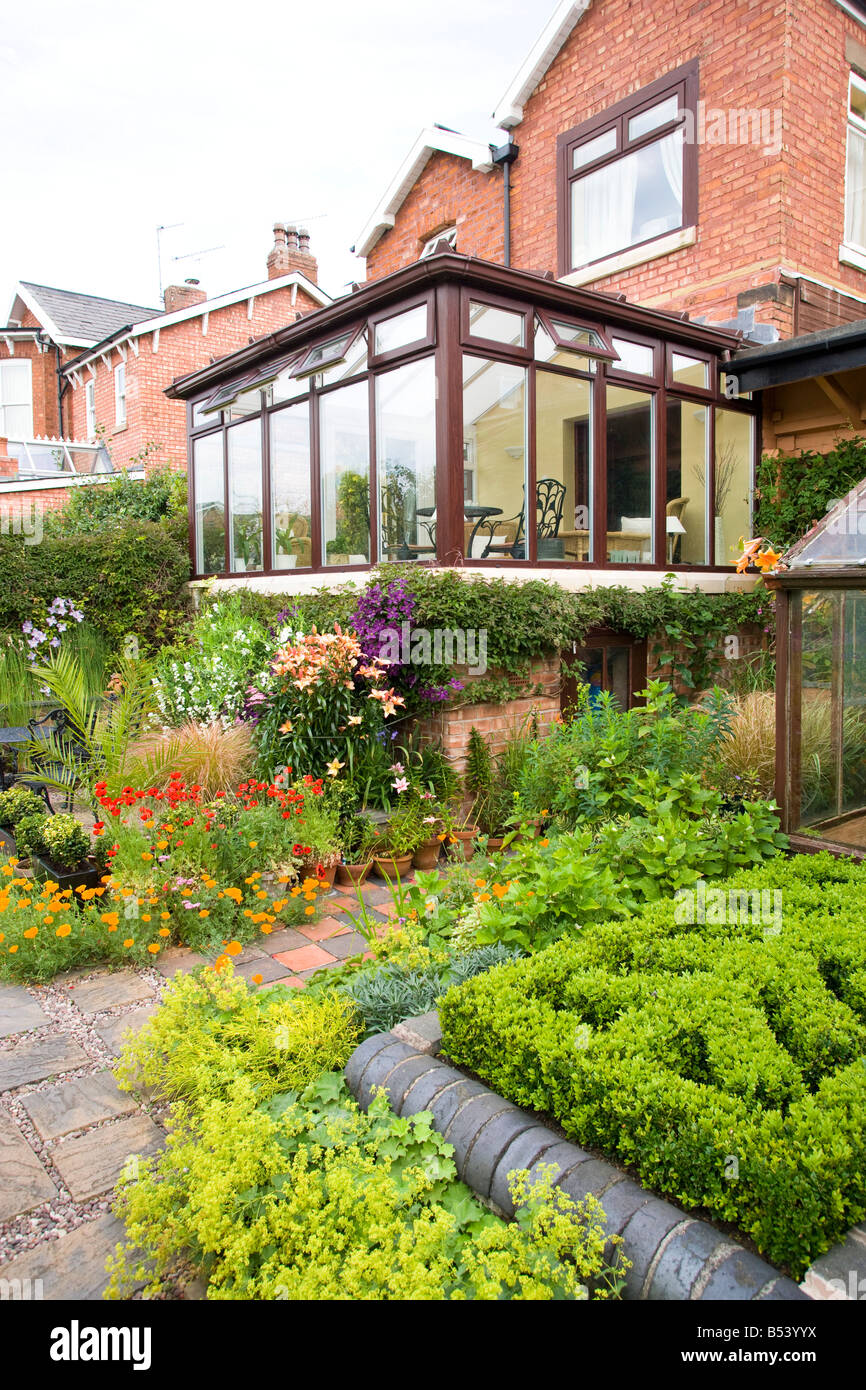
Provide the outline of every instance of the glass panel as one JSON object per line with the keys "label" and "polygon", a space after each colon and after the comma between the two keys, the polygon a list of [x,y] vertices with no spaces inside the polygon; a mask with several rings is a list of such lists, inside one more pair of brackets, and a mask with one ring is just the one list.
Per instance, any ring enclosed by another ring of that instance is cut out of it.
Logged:
{"label": "glass panel", "polygon": [[273,568],[284,569],[309,567],[312,563],[310,453],[310,408],[307,400],[270,414],[269,418],[273,549]]}
{"label": "glass panel", "polygon": [[677,118],[679,114],[679,96],[675,94],[629,119],[628,126],[628,141],[636,140]]}
{"label": "glass panel", "polygon": [[620,360],[611,364],[611,369],[641,375],[654,376],[654,352],[652,347],[613,337],[611,342],[618,355]]}
{"label": "glass panel", "polygon": [[276,404],[295,399],[308,393],[310,388],[310,381],[306,378],[296,378],[291,375],[291,368],[286,368],[276,377],[269,390],[267,397],[267,404]]}
{"label": "glass panel", "polygon": [[526,558],[526,527],[524,509],[527,464],[526,431],[527,372],[524,368],[465,354],[463,360],[463,417],[464,467],[474,473],[476,502],[464,504],[464,553],[467,558]]}
{"label": "glass panel", "polygon": [[326,565],[367,564],[370,555],[369,434],[369,405],[368,386],[365,379],[321,396],[319,403],[320,458],[323,518],[323,560]]}
{"label": "glass panel", "polygon": [[469,311],[469,331],[472,336],[499,342],[509,345],[523,346],[525,342],[525,314],[514,312],[470,300]]}
{"label": "glass panel", "polygon": [[720,382],[719,393],[727,399],[752,400],[752,392],[739,391],[736,376],[733,374],[730,375],[724,372],[720,372]]}
{"label": "glass panel", "polygon": [[607,532],[606,545],[607,559],[614,563],[650,563],[653,557],[653,434],[652,419],[653,397],[649,394],[609,384],[607,388]]}
{"label": "glass panel", "polygon": [[800,823],[804,826],[836,814],[839,787],[838,760],[835,754],[833,732],[838,726],[837,707],[833,689],[834,651],[834,635],[838,635],[842,595],[833,591],[802,593],[802,639],[800,644],[801,690],[792,692],[795,699],[799,692],[800,728]]}
{"label": "glass panel", "polygon": [[849,111],[853,115],[866,123],[866,86],[859,82],[853,74],[850,79],[849,96]]}
{"label": "glass panel", "polygon": [[367,336],[365,332],[356,339],[349,349],[346,358],[326,368],[316,375],[316,382],[319,388],[341,381],[366,371],[368,366],[367,349]]}
{"label": "glass panel", "polygon": [[679,128],[667,136],[620,158],[574,181],[572,185],[572,267],[579,267],[680,227],[683,221],[683,129]]}
{"label": "glass panel", "polygon": [[195,514],[196,571],[201,574],[223,572],[225,568],[225,507],[223,461],[223,437],[221,431],[212,435],[199,437],[193,443],[193,457]]}
{"label": "glass panel", "polygon": [[591,382],[539,371],[536,378],[536,515],[538,563],[559,560],[573,562],[591,559],[591,489],[592,467]]}
{"label": "glass panel", "polygon": [[610,692],[620,709],[628,709],[630,702],[630,647],[608,646],[606,653],[607,660],[606,681],[606,687]]}
{"label": "glass panel", "polygon": [[[842,779],[842,814],[861,808],[866,809],[866,592],[851,589],[844,594],[844,653],[842,663],[842,694],[843,702],[841,775]],[[846,843],[852,834],[856,837],[852,842],[866,848],[866,814],[841,827]]]}
{"label": "glass panel", "polygon": [[53,445],[30,442],[24,443],[9,441],[9,455],[18,459],[19,471],[22,475],[39,476],[50,476],[69,473],[73,470],[65,445],[61,443]]}
{"label": "glass panel", "polygon": [[226,420],[231,421],[246,417],[259,412],[262,407],[262,394],[260,388],[240,393],[230,405],[226,411]]}
{"label": "glass panel", "polygon": [[307,375],[338,359],[342,358],[352,336],[351,331],[314,347],[306,355],[295,370],[300,370]]}
{"label": "glass panel", "polygon": [[376,404],[377,474],[379,490],[379,549],[382,560],[411,560],[435,554],[435,365],[432,356],[378,376],[375,382]]}
{"label": "glass panel", "polygon": [[227,437],[231,544],[230,563],[231,572],[261,571],[263,566],[261,423],[259,416],[227,431]]}
{"label": "glass panel", "polygon": [[104,447],[89,449],[79,447],[69,446],[69,453],[74,471],[79,474],[110,473],[115,471],[107,451]]}
{"label": "glass panel", "polygon": [[552,318],[551,323],[557,337],[567,343],[577,346],[583,345],[600,349],[607,351],[599,333],[590,329]]}
{"label": "glass panel", "polygon": [[566,367],[573,370],[594,373],[596,369],[596,361],[580,355],[570,350],[559,347],[547,332],[540,320],[536,320],[535,331],[534,355],[536,360]]}
{"label": "glass panel", "polygon": [[847,144],[845,228],[845,240],[848,245],[866,249],[866,134],[849,124]]}
{"label": "glass panel", "polygon": [[615,151],[617,144],[617,132],[615,127],[588,141],[574,149],[572,159],[573,169],[577,170]]}
{"label": "glass panel", "polygon": [[375,325],[375,340],[374,353],[381,354],[396,350],[414,342],[425,339],[427,335],[428,306],[424,304],[379,322]]}
{"label": "glass panel", "polygon": [[707,488],[709,445],[709,407],[691,402],[668,400],[667,412],[666,559],[667,563],[702,565],[707,564]]}
{"label": "glass panel", "polygon": [[709,388],[709,364],[705,361],[686,355],[673,352],[671,356],[671,373],[673,382],[698,388],[705,389]]}
{"label": "glass panel", "polygon": [[208,425],[212,427],[221,421],[221,413],[217,412],[203,413],[203,408],[209,398],[206,398],[193,406],[192,417],[192,428],[196,429],[203,426]]}
{"label": "glass panel", "polygon": [[605,653],[603,648],[578,647],[575,652],[575,674],[578,684],[588,685],[588,700],[590,708],[597,708],[600,703],[600,697],[605,686],[604,679]]}
{"label": "glass panel", "polygon": [[800,568],[813,564],[820,566],[848,565],[857,564],[866,557],[866,485],[860,484],[850,497],[832,505],[813,537],[806,542],[790,562],[792,568]]}
{"label": "glass panel", "polygon": [[752,442],[753,418],[749,415],[716,407],[715,420],[715,489],[714,506],[715,564],[720,565],[735,565],[740,554],[739,537],[750,538],[752,523]]}

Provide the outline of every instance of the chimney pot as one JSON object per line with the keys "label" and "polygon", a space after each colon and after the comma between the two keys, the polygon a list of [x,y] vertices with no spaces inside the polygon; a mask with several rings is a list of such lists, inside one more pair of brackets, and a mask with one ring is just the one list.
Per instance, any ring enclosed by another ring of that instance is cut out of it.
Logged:
{"label": "chimney pot", "polygon": [[310,251],[310,236],[307,229],[276,222],[274,229],[275,233],[275,244],[267,259],[268,279],[276,279],[297,270],[314,283],[317,283],[317,261]]}

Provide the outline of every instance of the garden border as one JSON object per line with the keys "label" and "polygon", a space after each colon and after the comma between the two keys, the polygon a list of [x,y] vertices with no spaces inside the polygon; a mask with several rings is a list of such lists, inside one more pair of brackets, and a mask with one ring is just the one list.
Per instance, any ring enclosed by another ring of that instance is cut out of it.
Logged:
{"label": "garden border", "polygon": [[[368,1106],[376,1089],[383,1088],[396,1115],[406,1116],[429,1110],[444,1138],[453,1146],[458,1175],[481,1199],[508,1218],[515,1213],[507,1184],[507,1173],[515,1168],[535,1169],[539,1163],[557,1163],[561,1171],[555,1183],[577,1202],[592,1194],[604,1205],[606,1234],[623,1236],[623,1252],[631,1262],[622,1294],[626,1300],[707,1301],[811,1301],[810,1296],[770,1264],[729,1239],[711,1225],[694,1218],[631,1181],[620,1170],[562,1139],[538,1120],[433,1054],[439,1049],[430,1014],[398,1024],[395,1031],[368,1038],[354,1051],[345,1068],[347,1084],[363,1109]],[[407,1042],[397,1035],[397,1028],[412,1040]]]}

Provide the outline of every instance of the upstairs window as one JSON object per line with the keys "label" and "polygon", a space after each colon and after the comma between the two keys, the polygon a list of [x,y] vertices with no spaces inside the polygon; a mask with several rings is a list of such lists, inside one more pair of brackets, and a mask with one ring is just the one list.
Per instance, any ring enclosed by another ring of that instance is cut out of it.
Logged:
{"label": "upstairs window", "polygon": [[28,359],[0,361],[0,437],[19,439],[33,438],[33,421],[31,375],[31,363]]}
{"label": "upstairs window", "polygon": [[558,138],[560,222],[561,226],[560,273],[564,275],[693,224],[696,220],[697,178],[694,137],[697,96],[697,63],[687,65]]}
{"label": "upstairs window", "polygon": [[95,387],[95,382],[92,377],[85,385],[86,434],[88,440],[94,437],[96,430]]}
{"label": "upstairs window", "polygon": [[125,363],[121,363],[114,369],[115,403],[115,415],[116,427],[120,428],[125,426],[127,422],[126,401],[126,380]]}
{"label": "upstairs window", "polygon": [[845,212],[845,244],[866,254],[866,80],[852,73],[849,80]]}

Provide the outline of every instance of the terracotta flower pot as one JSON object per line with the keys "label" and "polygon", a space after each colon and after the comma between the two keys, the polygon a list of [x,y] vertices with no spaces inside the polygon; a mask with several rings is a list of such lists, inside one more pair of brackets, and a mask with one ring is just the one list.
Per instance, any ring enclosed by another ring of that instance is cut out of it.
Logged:
{"label": "terracotta flower pot", "polygon": [[402,856],[380,855],[375,857],[374,862],[376,871],[380,876],[392,879],[398,875],[403,878],[412,866],[412,853]]}
{"label": "terracotta flower pot", "polygon": [[420,844],[413,857],[413,864],[416,869],[425,871],[434,869],[438,861],[441,848],[441,843],[436,836]]}
{"label": "terracotta flower pot", "polygon": [[318,861],[307,861],[300,866],[298,871],[300,878],[316,878],[320,884],[326,885],[328,889],[333,887],[335,879],[337,865],[335,864],[325,867]]}
{"label": "terracotta flower pot", "polygon": [[466,861],[471,860],[473,856],[473,847],[472,843],[478,832],[478,827],[474,826],[461,830],[453,831],[454,839],[462,846],[463,856]]}
{"label": "terracotta flower pot", "polygon": [[339,885],[357,887],[364,883],[372,867],[372,861],[369,860],[361,864],[337,864],[336,869],[336,881]]}
{"label": "terracotta flower pot", "polygon": [[488,836],[486,850],[491,853],[501,850],[504,842],[504,837],[500,836]]}

